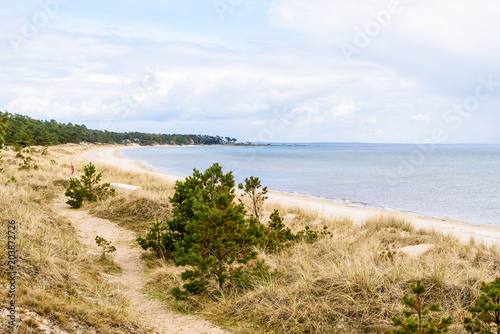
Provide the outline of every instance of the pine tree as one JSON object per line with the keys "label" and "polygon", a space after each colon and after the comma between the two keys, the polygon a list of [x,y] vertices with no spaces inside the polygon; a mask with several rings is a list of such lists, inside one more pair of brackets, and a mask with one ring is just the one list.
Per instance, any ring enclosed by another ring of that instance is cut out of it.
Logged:
{"label": "pine tree", "polygon": [[180,235],[173,232],[169,227],[168,222],[166,223],[156,220],[152,225],[149,231],[144,238],[140,236],[136,238],[140,246],[145,250],[151,249],[153,251],[160,257],[162,257],[166,259],[170,259],[174,250],[175,244],[176,241],[180,240]]}
{"label": "pine tree", "polygon": [[482,291],[481,295],[475,300],[475,305],[469,307],[468,310],[471,314],[471,316],[464,319],[465,328],[468,332],[473,333],[489,334],[492,333],[500,333],[500,279],[498,276],[495,280],[489,283],[482,282],[480,290]]}
{"label": "pine tree", "polygon": [[[194,204],[196,195],[200,189],[207,189],[209,186],[209,182],[212,182],[211,178],[207,177],[198,170],[194,169],[192,176],[187,177],[185,181],[181,182],[176,182],[174,195],[169,200],[172,205],[172,219],[162,222],[154,222],[150,230],[144,238],[140,237],[137,239],[142,248],[146,250],[150,249],[156,252],[158,256],[166,258],[171,258],[176,244],[182,241],[185,248],[191,247],[187,244],[186,233],[186,226],[194,217]],[[232,188],[234,183],[227,183],[231,180],[226,178],[218,180],[222,188]],[[210,196],[205,196],[202,200],[203,203],[213,202],[214,198]]]}
{"label": "pine tree", "polygon": [[235,197],[234,180],[231,172],[224,174],[221,168],[216,162],[202,174],[195,170],[194,175],[183,184],[178,184],[176,194],[173,199],[178,201],[182,198],[182,202],[178,204],[174,210],[174,218],[185,226],[184,237],[176,243],[175,256],[176,265],[187,265],[193,268],[182,273],[181,278],[189,282],[183,285],[184,291],[177,287],[172,291],[177,298],[181,298],[188,293],[198,294],[206,291],[211,281],[215,281],[216,287],[219,291],[236,286],[244,278],[250,262],[256,259],[257,254],[253,247],[259,244],[263,231],[263,227],[255,218],[245,219],[246,212],[243,205],[233,203]]}
{"label": "pine tree", "polygon": [[266,250],[271,252],[279,250],[284,248],[292,244],[297,238],[297,236],[291,232],[291,230],[285,226],[283,222],[284,218],[281,217],[278,210],[274,210],[274,211],[270,216],[268,225],[265,231],[265,240],[263,245]]}
{"label": "pine tree", "polygon": [[70,198],[66,203],[75,208],[80,208],[85,200],[92,202],[98,201],[115,195],[115,189],[111,188],[109,183],[99,184],[102,177],[102,173],[97,173],[95,167],[92,163],[90,163],[84,167],[84,175],[82,175],[80,179],[75,178],[71,178],[69,187],[66,189],[65,196],[70,197]]}
{"label": "pine tree", "polygon": [[261,223],[262,215],[262,210],[264,202],[267,198],[266,193],[267,195],[267,187],[263,187],[260,191],[261,185],[259,178],[251,176],[250,178],[245,178],[245,184],[239,184],[238,187],[240,189],[244,192],[243,196],[247,196],[251,199],[251,204],[249,209],[253,214],[256,219]]}
{"label": "pine tree", "polygon": [[451,325],[452,321],[451,317],[442,318],[438,321],[435,320],[429,315],[431,311],[435,312],[439,311],[439,304],[431,304],[427,307],[424,308],[422,304],[422,297],[426,290],[424,285],[418,280],[415,285],[410,286],[411,291],[415,294],[415,297],[411,297],[403,296],[403,304],[409,308],[404,310],[403,311],[404,319],[399,317],[393,317],[393,325],[400,328],[398,328],[389,332],[389,334],[433,334],[448,333],[448,327]]}
{"label": "pine tree", "polygon": [[106,260],[106,254],[109,254],[115,251],[116,251],[116,247],[110,244],[113,243],[99,236],[96,236],[95,240],[97,244],[101,249],[101,255],[100,259],[102,260]]}

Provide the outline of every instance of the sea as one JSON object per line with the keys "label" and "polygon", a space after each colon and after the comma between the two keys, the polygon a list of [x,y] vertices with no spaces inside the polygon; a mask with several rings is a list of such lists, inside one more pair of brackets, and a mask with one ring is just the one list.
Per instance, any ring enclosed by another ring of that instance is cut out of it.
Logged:
{"label": "sea", "polygon": [[243,182],[245,178],[252,176],[257,177],[270,189],[328,199],[353,205],[369,207],[484,224],[500,225],[500,144],[430,144],[424,145],[402,144],[321,143],[295,144],[284,143],[258,146],[176,146],[144,147],[121,151],[124,157],[138,160],[160,172],[184,176],[191,176],[194,168],[203,171],[216,162],[222,166],[224,171],[232,171],[237,183]]}

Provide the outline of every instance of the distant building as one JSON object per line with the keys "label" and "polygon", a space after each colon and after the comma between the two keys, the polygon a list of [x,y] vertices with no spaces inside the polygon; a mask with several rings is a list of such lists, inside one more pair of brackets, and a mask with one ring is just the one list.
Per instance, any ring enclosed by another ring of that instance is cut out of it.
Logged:
{"label": "distant building", "polygon": [[140,139],[139,138],[135,138],[134,141],[135,142],[140,142]]}
{"label": "distant building", "polygon": [[121,143],[126,145],[133,142],[129,139],[126,139],[122,141],[123,142]]}

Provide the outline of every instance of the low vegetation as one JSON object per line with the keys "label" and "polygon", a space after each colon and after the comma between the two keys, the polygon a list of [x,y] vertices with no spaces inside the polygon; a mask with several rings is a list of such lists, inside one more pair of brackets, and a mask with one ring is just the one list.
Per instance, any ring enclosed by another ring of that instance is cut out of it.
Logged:
{"label": "low vegetation", "polygon": [[[500,248],[472,240],[466,243],[436,231],[417,230],[411,224],[394,216],[378,217],[358,225],[347,219],[330,221],[317,213],[260,201],[257,215],[251,194],[265,201],[264,189],[253,178],[254,190],[242,184],[242,192],[237,191],[233,180],[216,166],[208,174],[197,172],[189,179],[176,185],[155,176],[124,171],[96,163],[96,170],[102,173],[104,182],[127,183],[141,188],[135,191],[116,188],[116,196],[85,205],[94,214],[114,221],[136,232],[143,247],[148,250],[143,258],[148,262],[147,291],[171,307],[203,316],[238,333],[366,333],[411,332],[404,328],[417,323],[416,333],[424,333],[431,323],[450,333],[497,333],[500,287]],[[1,151],[0,204],[3,228],[8,220],[18,220],[22,229],[18,243],[21,258],[18,305],[26,315],[20,325],[29,331],[39,325],[38,317],[44,317],[53,326],[71,332],[87,332],[91,328],[102,333],[139,333],[146,330],[131,313],[127,299],[119,288],[108,283],[104,277],[111,267],[97,255],[88,253],[76,239],[76,231],[52,209],[54,201],[61,201],[70,179],[70,161],[75,160],[78,166],[85,166],[84,162],[70,155],[80,147],[58,146],[46,149],[22,150],[21,155],[30,156],[39,169],[19,169],[21,158],[16,158],[16,152]],[[219,245],[248,253],[249,259],[236,254],[233,260],[217,262],[207,249]],[[249,235],[256,240],[242,244],[226,236],[235,220],[241,228],[260,230]],[[433,245],[425,253],[414,255],[402,251],[406,246]],[[209,221],[221,223],[225,231],[213,231]],[[3,271],[7,262],[4,252],[0,261]],[[104,240],[100,240],[106,255],[110,249]],[[212,265],[222,263],[223,269],[217,272]],[[5,248],[6,239],[2,237],[0,247]],[[205,235],[186,235],[201,231]],[[195,283],[190,290],[188,283]]]}
{"label": "low vegetation", "polygon": [[404,318],[398,317],[393,317],[392,322],[398,328],[388,333],[393,334],[409,334],[413,333],[418,334],[440,334],[447,333],[452,322],[452,317],[445,317],[438,320],[434,319],[430,312],[440,312],[440,307],[438,303],[429,304],[428,306],[424,306],[422,301],[425,291],[425,286],[418,280],[415,285],[410,286],[411,291],[416,295],[413,297],[403,296],[403,305],[407,307],[403,312]]}
{"label": "low vegetation", "polygon": [[99,236],[96,236],[95,240],[99,248],[101,248],[101,255],[100,260],[106,261],[106,260],[110,261],[109,260],[107,255],[115,251],[116,251],[116,247],[112,245],[112,242],[105,239]]}
{"label": "low vegetation", "polygon": [[[410,286],[420,280],[428,289],[424,297],[426,303],[440,303],[442,312],[437,312],[436,317],[451,317],[453,321],[449,328],[450,333],[464,333],[464,317],[469,316],[468,307],[474,304],[482,281],[489,282],[497,275],[500,262],[500,249],[471,241],[465,244],[450,236],[445,236],[436,232],[415,230],[406,222],[393,218],[382,218],[357,226],[347,220],[325,221],[332,231],[332,236],[321,237],[313,243],[299,242],[278,252],[268,252],[261,249],[258,256],[264,260],[273,274],[253,278],[250,289],[237,293],[228,292],[215,299],[199,296],[191,296],[187,301],[176,301],[168,298],[169,290],[183,283],[179,276],[182,271],[168,261],[157,261],[150,274],[149,286],[152,293],[161,296],[181,310],[207,314],[218,321],[235,325],[235,332],[246,333],[278,332],[283,333],[385,333],[394,329],[392,318],[402,314],[401,298],[410,291]],[[399,251],[402,247],[431,243],[436,246],[417,258]],[[302,229],[313,220],[285,212],[285,224]]]}
{"label": "low vegetation", "polygon": [[[0,151],[2,157],[1,166],[3,170],[0,174],[0,207],[2,236],[0,240],[0,266],[2,273],[7,271],[7,226],[10,221],[15,221],[17,226],[16,244],[17,256],[16,304],[18,313],[17,325],[15,333],[40,333],[44,332],[79,333],[145,333],[149,330],[138,321],[138,317],[131,311],[127,297],[119,288],[105,279],[110,270],[117,270],[104,261],[99,261],[99,255],[91,254],[77,239],[77,233],[71,224],[54,209],[54,201],[64,201],[64,193],[70,177],[70,162],[75,159],[73,155],[80,147],[68,145],[46,149],[39,147],[25,149],[20,153],[27,157],[31,157],[32,163],[39,165],[38,169],[20,169],[16,152],[5,150]],[[1,287],[2,300],[1,307],[5,310],[8,306],[6,277],[2,274]],[[0,332],[8,332],[7,325],[8,318],[2,315],[0,322]],[[56,161],[57,165],[49,162]]]}
{"label": "low vegetation", "polygon": [[472,333],[491,334],[500,332],[500,279],[498,276],[494,281],[487,283],[485,282],[481,283],[481,294],[476,300],[474,304],[469,307],[470,316],[465,318],[465,327],[468,332]]}

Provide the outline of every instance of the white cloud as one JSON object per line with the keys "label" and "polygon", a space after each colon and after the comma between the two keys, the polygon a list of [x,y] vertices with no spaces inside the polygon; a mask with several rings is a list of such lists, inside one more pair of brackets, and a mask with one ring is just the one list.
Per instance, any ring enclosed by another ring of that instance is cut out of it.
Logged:
{"label": "white cloud", "polygon": [[413,3],[404,13],[404,19],[398,23],[406,34],[412,37],[413,42],[426,44],[438,49],[442,49],[452,53],[482,58],[491,56],[491,52],[497,53],[500,48],[498,44],[494,42],[500,29],[500,21],[493,16],[500,11],[500,3],[487,0],[478,0],[473,2],[466,0],[445,0],[443,1],[426,1]]}
{"label": "white cloud", "polygon": [[126,80],[118,77],[118,76],[102,74],[89,74],[85,80],[85,81],[93,83],[115,84],[130,84],[131,82],[130,80]]}
{"label": "white cloud", "polygon": [[[273,120],[276,112],[288,114],[294,120],[274,140],[331,141],[400,141],[411,142],[427,131],[431,120],[441,120],[444,112],[473,93],[479,76],[500,73],[497,59],[500,52],[495,33],[500,30],[500,21],[495,17],[500,5],[490,1],[467,2],[463,0],[403,2],[404,11],[350,64],[338,55],[339,43],[352,40],[355,27],[362,27],[373,18],[371,12],[386,8],[387,0],[272,0],[266,13],[250,12],[254,6],[242,4],[226,21],[220,22],[215,13],[189,7],[192,3],[176,2],[194,21],[179,19],[175,11],[166,10],[161,20],[147,20],[146,14],[154,2],[138,3],[127,1],[127,6],[141,9],[141,21],[119,17],[108,20],[74,12],[70,15],[61,12],[61,19],[24,44],[17,54],[7,47],[0,57],[0,108],[34,117],[93,124],[102,119],[107,120],[105,124],[121,130],[162,131],[193,131],[234,136],[242,139],[257,135],[259,127]],[[497,96],[492,96],[464,126],[464,130],[451,139],[457,141],[474,123],[473,132],[479,139],[488,125],[471,119],[484,112],[494,119],[484,123],[500,123],[499,116],[493,112],[500,107]],[[159,85],[144,89],[150,67]],[[260,20],[258,26],[251,20],[241,20],[240,13]],[[146,91],[138,101],[133,95],[142,89]],[[0,19],[0,28],[8,28]],[[206,16],[196,18],[195,12]],[[213,22],[206,18],[213,14]]]}
{"label": "white cloud", "polygon": [[4,109],[14,113],[29,115],[36,118],[45,118],[66,119],[70,115],[74,115],[78,113],[78,108],[56,102],[52,102],[50,98],[35,97],[25,96],[27,97],[18,98],[11,101],[4,106]]}
{"label": "white cloud", "polygon": [[332,119],[345,118],[351,116],[352,116],[360,109],[355,104],[353,100],[349,100],[345,101],[342,101],[339,105],[332,108],[330,112],[329,111],[329,115]]}
{"label": "white cloud", "polygon": [[[463,54],[481,56],[481,52],[488,51],[499,51],[499,45],[495,42],[497,33],[500,29],[500,21],[496,19],[495,13],[500,12],[500,3],[488,0],[479,0],[472,2],[468,0],[451,0],[435,1],[425,0],[423,1],[399,1],[400,5],[396,14],[391,15],[388,26],[382,28],[381,38],[393,38],[395,31],[405,35],[408,42],[413,42]],[[367,1],[363,0],[310,0],[306,2],[301,0],[273,0],[269,9],[270,22],[277,27],[310,33],[316,35],[321,35],[324,43],[338,43],[342,41],[351,42],[357,28],[364,30],[366,24],[371,21],[377,21],[375,14],[388,9],[390,1],[384,0]],[[324,39],[329,33],[330,39]]]}
{"label": "white cloud", "polygon": [[428,115],[421,114],[411,115],[410,119],[415,121],[428,122],[430,120],[430,116]]}
{"label": "white cloud", "polygon": [[273,0],[269,9],[270,22],[277,27],[290,29],[315,34],[319,34],[323,37],[329,34],[331,39],[338,38],[340,33],[350,32],[355,26],[365,22],[369,16],[370,10],[383,8],[386,2],[382,0],[371,1],[371,2],[355,0],[339,0],[335,1],[327,0],[311,0],[307,1],[297,0]]}

